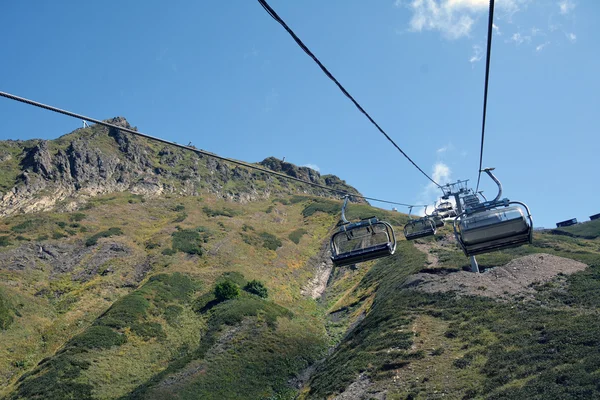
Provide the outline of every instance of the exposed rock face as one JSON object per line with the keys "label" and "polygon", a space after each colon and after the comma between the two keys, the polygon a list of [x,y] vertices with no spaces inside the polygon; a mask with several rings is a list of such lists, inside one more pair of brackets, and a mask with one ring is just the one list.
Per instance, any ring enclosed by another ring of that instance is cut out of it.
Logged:
{"label": "exposed rock face", "polygon": [[[125,191],[148,196],[157,196],[167,193],[187,195],[211,194],[233,201],[245,202],[267,198],[278,191],[307,193],[324,196],[333,195],[325,190],[288,182],[265,174],[238,166],[233,166],[213,158],[196,154],[188,154],[185,150],[166,145],[160,148],[147,140],[113,128],[108,129],[99,125],[77,130],[56,140],[46,141],[11,142],[21,144],[20,172],[13,188],[0,195],[0,216],[48,210],[56,207],[71,211],[91,196]],[[296,178],[358,193],[338,178],[330,175],[322,177],[318,172],[306,167],[299,167],[270,157],[259,163],[264,167],[287,174]],[[123,116],[106,121],[112,124],[133,129]],[[0,162],[12,159],[11,154],[0,154]],[[256,184],[259,180],[268,183],[259,190]]]}

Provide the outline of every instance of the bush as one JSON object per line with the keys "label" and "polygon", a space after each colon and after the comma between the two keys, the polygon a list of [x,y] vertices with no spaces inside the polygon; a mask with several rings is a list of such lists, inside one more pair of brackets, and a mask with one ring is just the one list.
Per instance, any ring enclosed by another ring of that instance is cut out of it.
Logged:
{"label": "bush", "polygon": [[176,205],[172,210],[177,212],[185,210],[185,206],[182,204],[178,204],[180,205]]}
{"label": "bush", "polygon": [[172,246],[173,250],[182,252],[190,254],[196,254],[200,256],[204,253],[200,245],[201,241],[200,234],[196,230],[192,230],[180,229],[172,234]]}
{"label": "bush", "polygon": [[275,236],[267,232],[264,232],[260,234],[260,236],[263,241],[263,247],[264,247],[270,250],[276,250],[277,248],[282,246],[282,242]]}
{"label": "bush", "polygon": [[224,208],[223,210],[218,210],[212,209],[206,206],[204,208],[203,206],[203,211],[206,215],[210,217],[223,216],[228,217],[230,218],[235,216],[240,214],[236,211],[228,208]]}
{"label": "bush", "polygon": [[173,221],[175,223],[179,223],[184,221],[188,216],[189,215],[185,212],[181,212]]}
{"label": "bush", "polygon": [[253,280],[249,282],[243,288],[246,292],[251,293],[263,298],[267,298],[268,296],[268,291],[263,282],[257,280]]}
{"label": "bush", "polygon": [[3,236],[0,236],[0,247],[2,247],[9,246],[11,243],[9,239],[9,236],[5,235],[1,235]]}
{"label": "bush", "polygon": [[98,239],[102,238],[115,236],[122,235],[123,233],[121,229],[117,227],[112,227],[108,229],[108,230],[97,233],[86,240],[85,245],[89,247],[97,244]]}
{"label": "bush", "polygon": [[166,248],[161,251],[161,254],[168,256],[171,256],[177,253],[176,252],[174,249],[170,248]]}
{"label": "bush", "polygon": [[146,340],[153,338],[163,339],[166,337],[161,324],[154,322],[147,322],[143,323],[135,323],[131,325],[131,331]]}
{"label": "bush", "polygon": [[102,348],[109,348],[113,346],[119,346],[125,343],[126,339],[125,335],[119,334],[117,333],[107,326],[96,325],[90,327],[85,331],[71,340],[68,345],[72,347],[77,347],[89,349]]}
{"label": "bush", "polygon": [[25,233],[31,230],[35,229],[38,224],[39,223],[43,221],[27,220],[20,224],[11,227],[11,230],[16,233]]}
{"label": "bush", "polygon": [[68,236],[60,232],[54,232],[53,231],[52,238],[57,240],[63,238],[64,238]]}
{"label": "bush", "polygon": [[300,244],[299,243],[302,236],[308,233],[305,229],[301,228],[290,233],[288,236],[289,239],[296,244]]}
{"label": "bush", "polygon": [[226,280],[226,281],[219,283],[215,286],[214,292],[215,296],[218,301],[223,301],[232,299],[238,297],[240,293],[239,288],[236,284],[230,281]]}
{"label": "bush", "polygon": [[86,216],[86,214],[78,212],[70,215],[70,220],[76,222],[82,221]]}

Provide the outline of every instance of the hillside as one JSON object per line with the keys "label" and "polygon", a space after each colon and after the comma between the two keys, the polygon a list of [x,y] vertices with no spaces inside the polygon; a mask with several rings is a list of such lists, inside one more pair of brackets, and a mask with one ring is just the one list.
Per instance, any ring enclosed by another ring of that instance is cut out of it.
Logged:
{"label": "hillside", "polygon": [[[118,130],[97,125],[74,131],[55,140],[0,141],[0,217],[19,213],[51,210],[70,211],[82,206],[89,197],[118,192],[126,192],[152,197],[170,194],[189,195],[209,194],[221,198],[242,202],[264,199],[284,193],[300,193],[331,197],[331,192],[290,181],[238,166],[233,166],[219,160],[174,147],[144,139]],[[359,193],[336,176],[330,175],[321,176],[318,172],[306,167],[301,167],[270,157],[262,161],[259,165],[310,182],[354,193]],[[114,125],[134,129],[124,117],[117,117],[106,121]]]}
{"label": "hillside", "polygon": [[[449,227],[443,227],[435,237],[407,243],[400,232],[408,216],[353,203],[346,214],[351,219],[375,215],[392,223],[400,241],[395,256],[350,267],[333,268],[329,259],[328,240],[339,219],[341,202],[305,188],[174,150],[92,127],[76,131],[54,141],[0,142],[3,193],[0,238],[0,398],[13,399],[433,399],[567,399],[600,397],[600,228],[590,224],[579,230],[535,232],[534,245],[478,256],[483,274],[468,273],[468,261],[456,246]],[[270,158],[260,164],[291,175],[351,190],[342,180]],[[237,288],[239,296],[230,298],[215,296],[215,287]]]}

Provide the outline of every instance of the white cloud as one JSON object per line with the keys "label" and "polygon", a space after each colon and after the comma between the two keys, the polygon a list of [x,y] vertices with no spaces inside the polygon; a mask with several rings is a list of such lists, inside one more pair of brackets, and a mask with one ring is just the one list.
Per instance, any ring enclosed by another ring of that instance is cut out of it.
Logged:
{"label": "white cloud", "polygon": [[546,47],[550,44],[550,42],[547,42],[543,43],[537,46],[536,47],[535,51],[538,52],[540,52]]}
{"label": "white cloud", "polygon": [[477,45],[473,45],[473,55],[470,57],[469,62],[472,63],[478,62],[482,59],[483,55],[483,50],[481,46]]}
{"label": "white cloud", "polygon": [[320,172],[320,168],[315,164],[312,164],[311,163],[303,165],[303,167],[307,167],[312,169],[318,172]]}
{"label": "white cloud", "polygon": [[500,30],[499,26],[494,23],[493,23],[492,27],[494,31],[495,31],[497,36],[501,36],[502,34]]}
{"label": "white cloud", "polygon": [[[477,18],[487,13],[489,6],[489,0],[396,0],[395,5],[398,7],[402,6],[407,8],[412,11],[412,17],[409,23],[410,30],[414,32],[431,31],[438,31],[446,38],[451,40],[469,36],[475,23]],[[496,5],[497,9],[504,11],[504,13],[510,16],[520,10],[523,4],[527,4],[530,0],[497,0]],[[499,28],[495,25],[495,28],[499,34]]]}
{"label": "white cloud", "polygon": [[558,2],[558,5],[560,10],[560,14],[566,15],[567,14],[571,12],[576,6],[576,4],[571,0],[562,0]]}
{"label": "white cloud", "polygon": [[566,33],[567,38],[573,43],[576,42],[577,37],[576,34],[575,34],[571,32],[572,33]]}
{"label": "white cloud", "polygon": [[521,33],[516,33],[511,36],[511,38],[506,42],[511,42],[511,41],[519,45],[525,42],[529,43],[531,40],[531,36],[526,36],[519,34]]}
{"label": "white cloud", "polygon": [[[451,170],[449,166],[442,162],[437,162],[433,167],[431,176],[434,181],[441,185],[451,182]],[[441,190],[432,182],[423,188],[423,190],[419,197],[419,204],[429,204],[434,205],[438,200],[441,195]],[[419,215],[424,215],[424,207],[419,210],[414,210],[412,211]],[[432,211],[430,208],[428,211]]]}

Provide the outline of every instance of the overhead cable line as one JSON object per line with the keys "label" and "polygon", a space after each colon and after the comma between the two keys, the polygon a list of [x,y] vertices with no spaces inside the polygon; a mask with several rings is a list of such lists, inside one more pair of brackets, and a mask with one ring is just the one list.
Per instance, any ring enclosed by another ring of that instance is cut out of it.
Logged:
{"label": "overhead cable line", "polygon": [[411,207],[412,205],[384,200],[355,194],[347,191],[332,188],[312,182],[307,181],[278,172],[262,168],[255,165],[224,157],[199,149],[192,147],[183,145],[160,138],[145,134],[138,131],[109,123],[55,107],[11,94],[0,91],[0,96],[23,103],[86,121],[110,128],[116,129],[155,141],[191,151],[202,155],[245,167],[282,178],[298,182],[325,190],[342,195],[348,195],[352,197],[384,203],[395,205]]}
{"label": "overhead cable line", "polygon": [[486,120],[487,100],[488,94],[488,90],[490,66],[491,52],[492,44],[493,24],[494,4],[494,0],[490,0],[489,7],[489,12],[487,45],[486,64],[486,68],[484,88],[484,92],[483,113],[482,122],[481,141],[479,165],[478,178],[475,192],[478,192],[479,185],[482,171],[482,167],[484,144]]}
{"label": "overhead cable line", "polygon": [[258,0],[259,2],[271,17],[281,25],[285,29],[304,52],[315,61],[328,78],[334,82],[342,92],[356,107],[359,111],[367,117],[367,118],[405,158],[426,177],[439,188],[442,187],[435,181],[416,164],[394,141],[354,98],[341,84],[310,50],[283,20],[270,6],[265,0]]}

